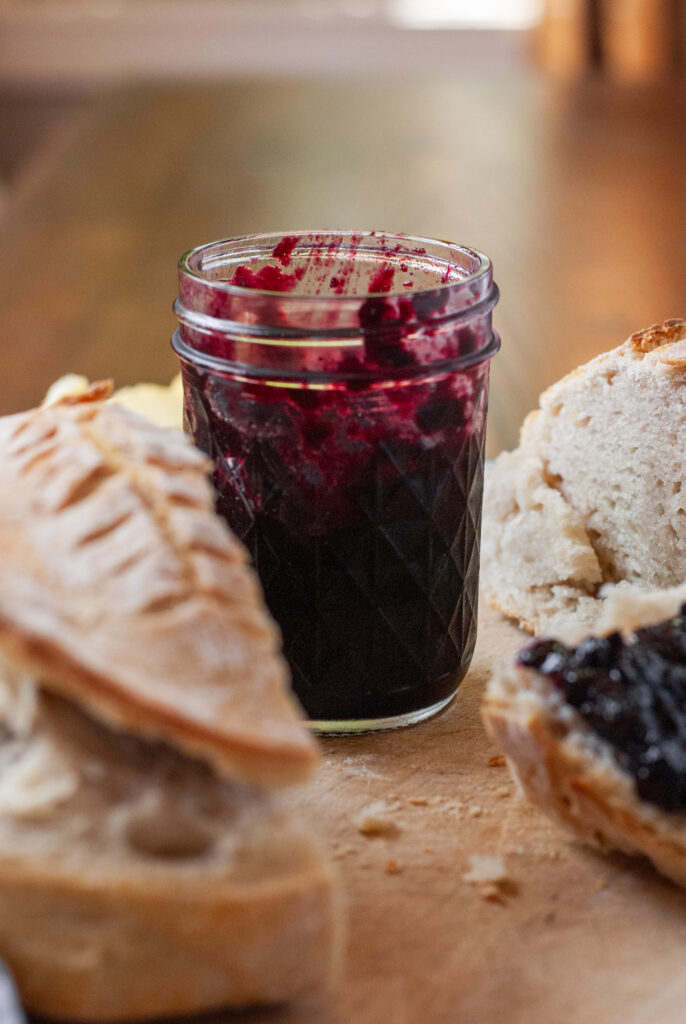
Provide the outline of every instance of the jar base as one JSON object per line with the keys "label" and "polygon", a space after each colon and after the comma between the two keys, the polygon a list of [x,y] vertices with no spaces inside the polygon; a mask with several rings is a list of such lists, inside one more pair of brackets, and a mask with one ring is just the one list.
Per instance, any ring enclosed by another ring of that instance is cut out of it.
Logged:
{"label": "jar base", "polygon": [[431,706],[399,715],[381,718],[344,720],[329,720],[307,721],[304,723],[314,734],[324,736],[333,736],[350,735],[399,729],[417,724],[437,715],[451,703],[457,692],[457,688],[447,697]]}

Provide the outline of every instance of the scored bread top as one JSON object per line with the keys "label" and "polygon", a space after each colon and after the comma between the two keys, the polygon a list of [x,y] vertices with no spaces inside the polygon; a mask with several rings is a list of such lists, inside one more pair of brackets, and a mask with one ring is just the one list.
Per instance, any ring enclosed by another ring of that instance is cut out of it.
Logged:
{"label": "scored bread top", "polygon": [[88,396],[0,419],[0,653],[22,668],[35,673],[45,687],[72,699],[103,721],[142,736],[166,740],[182,751],[210,762],[221,774],[267,785],[287,784],[307,778],[316,761],[316,745],[301,724],[299,710],[288,689],[288,670],[279,650],[280,634],[265,610],[259,584],[244,549],[214,512],[207,461],[180,432],[159,428],[131,412]]}

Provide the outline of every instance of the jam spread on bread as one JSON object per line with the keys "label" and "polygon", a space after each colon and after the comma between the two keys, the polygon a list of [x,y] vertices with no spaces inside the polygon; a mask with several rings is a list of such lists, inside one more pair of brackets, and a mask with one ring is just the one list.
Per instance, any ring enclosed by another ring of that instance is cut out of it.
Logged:
{"label": "jam spread on bread", "polygon": [[589,637],[576,647],[568,647],[558,641],[549,639],[535,640],[518,655],[518,663],[548,677],[567,703],[574,707],[590,728],[612,746],[621,767],[633,777],[639,797],[668,811],[686,810],[686,603],[678,616],[655,625],[639,629],[626,640],[618,633],[603,637]]}

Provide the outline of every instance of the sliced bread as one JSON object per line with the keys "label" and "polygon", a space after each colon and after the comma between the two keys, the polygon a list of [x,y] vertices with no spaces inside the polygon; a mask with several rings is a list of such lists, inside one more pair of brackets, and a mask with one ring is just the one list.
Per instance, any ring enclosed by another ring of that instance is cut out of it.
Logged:
{"label": "sliced bread", "polygon": [[[636,777],[629,768],[625,754],[607,736],[626,728],[626,718],[614,726],[608,718],[608,735],[601,735],[587,716],[570,703],[552,675],[523,664],[520,659],[497,669],[488,685],[483,706],[484,723],[499,749],[505,754],[511,771],[522,792],[548,815],[593,846],[647,856],[660,872],[686,887],[686,809],[683,798],[686,775],[673,773],[675,764],[686,766],[686,736],[681,718],[676,721],[663,713],[675,685],[686,699],[686,650],[680,680],[672,673],[664,706],[662,694],[651,695],[651,682],[647,677],[639,700],[655,708],[663,723],[664,735],[651,739],[645,731],[639,738],[641,767]],[[631,587],[611,593],[603,610],[603,632],[623,631],[630,639],[633,630],[651,626],[676,615],[686,600],[686,585],[666,591],[647,593]],[[655,784],[645,766],[653,765],[662,793],[658,801],[651,789]],[[606,706],[609,715],[617,715],[616,695],[613,690]],[[665,750],[671,766],[664,767]],[[683,621],[678,625],[686,640]]]}
{"label": "sliced bread", "polygon": [[210,766],[183,756],[163,742],[145,741],[103,725],[69,701],[38,688],[30,677],[5,664],[0,671],[0,952],[13,970],[24,1005],[33,1012],[68,1020],[126,1021],[288,1000],[326,988],[340,952],[340,928],[332,872],[319,846],[282,796],[274,796],[249,784],[220,779]]}
{"label": "sliced bread", "polygon": [[331,866],[293,807],[299,798],[270,791],[309,776],[317,751],[291,695],[279,640],[244,550],[214,513],[205,460],[179,432],[162,429],[115,405],[102,403],[108,389],[96,388],[81,398],[0,420],[0,952],[15,973],[22,1000],[32,1012],[69,1020],[127,1021],[286,1000],[318,990],[330,981],[340,949],[340,911]]}

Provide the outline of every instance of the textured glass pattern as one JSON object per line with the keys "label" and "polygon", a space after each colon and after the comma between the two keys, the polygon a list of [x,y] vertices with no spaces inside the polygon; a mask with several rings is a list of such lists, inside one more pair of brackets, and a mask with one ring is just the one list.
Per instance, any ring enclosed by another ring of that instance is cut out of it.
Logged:
{"label": "textured glass pattern", "polygon": [[291,402],[263,403],[228,383],[193,370],[186,372],[186,405],[194,435],[215,461],[219,510],[251,551],[271,611],[281,627],[296,690],[309,716],[316,721],[330,718],[333,704],[340,719],[370,719],[410,714],[449,698],[466,672],[475,645],[487,365],[473,369],[463,389],[470,414],[466,423],[461,403],[445,403],[428,441],[419,430],[393,435],[387,412],[363,394],[347,396],[349,416],[364,424],[353,443],[336,436],[339,464],[328,475],[321,472],[321,450],[303,447],[301,416]]}

